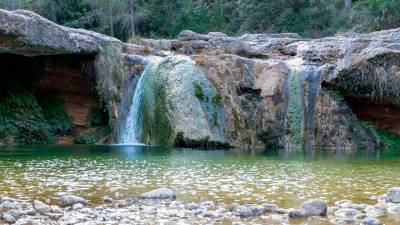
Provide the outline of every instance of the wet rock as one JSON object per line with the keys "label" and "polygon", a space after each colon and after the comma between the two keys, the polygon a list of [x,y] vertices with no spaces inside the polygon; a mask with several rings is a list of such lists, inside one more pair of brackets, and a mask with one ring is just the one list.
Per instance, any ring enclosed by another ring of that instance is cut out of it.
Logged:
{"label": "wet rock", "polygon": [[288,214],[288,210],[283,208],[278,208],[277,210],[276,208],[276,213],[281,214]]}
{"label": "wet rock", "polygon": [[303,211],[304,215],[307,216],[325,216],[327,213],[327,205],[324,200],[314,199],[305,202],[300,206],[300,210]]}
{"label": "wet rock", "polygon": [[20,210],[12,210],[8,211],[8,214],[12,215],[13,217],[17,219],[21,216],[24,215],[24,211]]}
{"label": "wet rock", "polygon": [[52,205],[54,206],[50,206],[52,214],[53,213],[61,213],[64,211],[58,206]]}
{"label": "wet rock", "polygon": [[6,197],[1,197],[0,199],[0,203],[2,203],[6,201],[11,202],[18,202],[18,200],[14,198]]}
{"label": "wet rock", "polygon": [[212,201],[207,201],[203,202],[203,205],[206,207],[211,208],[215,207],[215,203]]}
{"label": "wet rock", "polygon": [[219,214],[213,211],[206,211],[202,213],[201,216],[206,217],[217,217],[218,215]]}
{"label": "wet rock", "polygon": [[81,203],[82,205],[86,205],[89,203],[86,200],[80,197],[71,195],[65,195],[60,198],[60,202],[61,202],[60,206],[64,208],[67,207],[73,206],[74,204]]}
{"label": "wet rock", "polygon": [[360,214],[360,211],[354,209],[348,208],[342,208],[335,212],[335,215],[339,217],[341,217],[342,220],[347,222],[351,222],[355,221],[356,216]]}
{"label": "wet rock", "polygon": [[381,225],[381,223],[378,219],[374,218],[369,218],[371,217],[367,218],[366,218],[361,221],[360,225]]}
{"label": "wet rock", "polygon": [[392,214],[396,214],[400,215],[400,204],[396,204],[396,205],[389,206],[387,209],[388,213]]}
{"label": "wet rock", "polygon": [[201,205],[194,203],[190,203],[188,204],[184,207],[188,210],[196,210],[202,207]]}
{"label": "wet rock", "polygon": [[175,199],[176,197],[176,195],[174,191],[170,189],[163,187],[158,189],[157,189],[147,192],[143,193],[139,195],[139,198],[148,199]]}
{"label": "wet rock", "polygon": [[8,213],[4,213],[2,217],[4,221],[4,222],[9,223],[15,223],[16,221],[16,220],[12,215]]}
{"label": "wet rock", "polygon": [[303,212],[297,209],[290,209],[289,208],[288,213],[289,218],[296,219],[304,218],[305,216]]}
{"label": "wet rock", "polygon": [[0,211],[8,211],[14,209],[18,209],[20,208],[20,204],[19,203],[15,201],[6,200],[4,201],[0,204]]}
{"label": "wet rock", "polygon": [[253,212],[251,208],[247,206],[240,206],[240,205],[236,207],[233,211],[234,215],[242,217],[249,217],[254,215]]}
{"label": "wet rock", "polygon": [[266,212],[266,208],[265,210],[264,206],[260,205],[251,205],[253,206],[249,206],[252,212],[253,216],[256,216],[264,214]]}
{"label": "wet rock", "polygon": [[368,204],[362,203],[360,204],[352,204],[348,207],[358,210],[362,210],[367,208],[368,206]]}
{"label": "wet rock", "polygon": [[48,205],[40,201],[36,200],[33,203],[34,209],[38,211],[39,213],[43,214],[50,213],[51,211],[51,207]]}
{"label": "wet rock", "polygon": [[395,203],[397,203],[395,204],[400,203],[400,187],[394,187],[388,190],[390,191],[386,194],[385,200],[388,202]]}
{"label": "wet rock", "polygon": [[367,216],[372,217],[379,217],[384,215],[386,211],[386,209],[384,207],[377,205],[373,206],[368,206],[365,210],[365,211],[367,215]]}
{"label": "wet rock", "polygon": [[279,207],[275,204],[269,203],[264,203],[266,204],[262,204],[262,205],[264,208],[266,212],[275,212],[278,208]]}
{"label": "wet rock", "polygon": [[340,200],[335,202],[334,204],[337,206],[344,208],[347,208],[348,206],[348,205],[352,204],[352,201],[345,199],[344,200]]}
{"label": "wet rock", "polygon": [[268,219],[269,219],[283,223],[285,223],[289,221],[289,216],[286,214],[274,214],[268,217]]}
{"label": "wet rock", "polygon": [[356,222],[357,221],[359,221],[364,219],[367,218],[367,215],[363,213],[361,213],[359,214],[355,217]]}
{"label": "wet rock", "polygon": [[104,196],[103,198],[103,202],[107,204],[110,204],[114,202],[114,199],[108,196]]}

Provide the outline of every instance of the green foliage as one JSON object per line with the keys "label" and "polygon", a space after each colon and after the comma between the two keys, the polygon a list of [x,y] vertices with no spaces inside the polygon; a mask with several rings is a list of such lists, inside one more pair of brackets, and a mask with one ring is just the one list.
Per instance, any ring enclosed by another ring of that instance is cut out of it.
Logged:
{"label": "green foliage", "polygon": [[71,120],[65,111],[63,103],[52,94],[53,95],[41,96],[38,100],[40,105],[43,111],[43,115],[44,117],[57,135],[61,135],[69,133],[74,129],[74,125],[72,124]]}
{"label": "green foliage", "polygon": [[208,98],[205,94],[202,88],[200,83],[198,82],[194,82],[193,84],[194,88],[195,96],[201,100],[203,101],[207,101],[208,99]]}
{"label": "green foliage", "polygon": [[107,111],[103,109],[100,107],[93,107],[95,108],[91,108],[89,112],[89,116],[91,119],[87,125],[87,127],[95,127],[104,126],[108,125],[108,122],[109,120]]}
{"label": "green foliage", "polygon": [[184,133],[182,132],[178,132],[175,139],[174,144],[175,147],[195,148],[208,149],[215,149],[219,148],[220,149],[225,149],[233,147],[231,146],[227,143],[222,143],[214,141],[209,140],[209,137],[204,138],[199,140],[195,140],[184,137]]}
{"label": "green foliage", "polygon": [[399,148],[400,146],[400,135],[396,134],[386,130],[382,130],[375,127],[372,123],[368,122],[363,122],[363,126],[367,129],[372,133],[373,133],[376,138],[380,141],[382,147],[387,148]]}
{"label": "green foliage", "polygon": [[10,144],[44,144],[55,143],[57,135],[69,132],[73,127],[68,117],[65,113],[63,106],[55,97],[44,96],[36,97],[33,93],[33,89],[28,89],[24,90],[15,88],[7,91],[5,95],[1,98],[0,105],[0,140]]}
{"label": "green foliage", "polygon": [[215,112],[213,114],[213,119],[212,117],[213,121],[213,126],[215,127],[219,127],[218,114],[219,113]]}
{"label": "green foliage", "polygon": [[272,128],[257,134],[257,138],[263,142],[265,146],[265,148],[274,148],[274,149],[278,148],[282,148],[282,145],[280,144],[281,132],[277,129],[272,129]]}
{"label": "green foliage", "polygon": [[221,105],[222,97],[220,94],[217,94],[212,97],[212,103],[215,105],[213,106],[217,106]]}
{"label": "green foliage", "polygon": [[78,144],[95,144],[101,142],[106,138],[108,137],[111,132],[111,130],[109,126],[104,126],[96,128],[92,131],[79,134],[78,133],[75,137],[75,143]]}
{"label": "green foliage", "polygon": [[267,1],[253,0],[214,0],[210,1],[198,0],[178,0],[174,1],[166,0],[72,0],[65,1],[43,0],[2,0],[0,4],[1,8],[11,9],[22,8],[32,10],[62,25],[89,29],[107,34],[125,40],[136,35],[147,36],[153,38],[174,37],[183,30],[188,29],[202,33],[213,31],[220,31],[228,34],[290,32],[295,32],[307,37],[320,37],[351,30],[359,32],[365,32],[383,29],[395,28],[400,26],[400,0],[354,0],[350,6],[346,6],[344,0],[271,0]]}

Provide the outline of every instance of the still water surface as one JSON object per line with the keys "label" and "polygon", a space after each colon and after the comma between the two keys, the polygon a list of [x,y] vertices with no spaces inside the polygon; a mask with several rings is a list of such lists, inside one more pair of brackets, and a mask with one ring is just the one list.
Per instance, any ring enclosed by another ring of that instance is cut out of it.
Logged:
{"label": "still water surface", "polygon": [[163,186],[177,190],[177,200],[200,201],[211,200],[222,203],[255,203],[274,202],[283,207],[295,207],[308,198],[323,198],[331,203],[337,200],[348,199],[358,202],[373,203],[370,197],[383,194],[391,187],[400,185],[400,150],[370,153],[366,152],[346,153],[312,153],[296,152],[284,153],[280,151],[246,152],[233,150],[204,151],[150,146],[29,146],[9,147],[1,146],[0,151],[0,196],[5,196],[30,199],[40,198],[44,199],[48,198],[53,199],[64,193],[72,193],[88,199],[93,203],[100,203],[103,196],[108,195],[118,199]]}

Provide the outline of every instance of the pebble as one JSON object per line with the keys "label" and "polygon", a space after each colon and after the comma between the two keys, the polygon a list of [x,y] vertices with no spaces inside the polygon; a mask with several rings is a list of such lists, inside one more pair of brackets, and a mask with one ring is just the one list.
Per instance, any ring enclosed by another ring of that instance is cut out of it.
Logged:
{"label": "pebble", "polygon": [[[324,218],[328,210],[325,202],[317,199],[304,202],[299,208],[279,208],[277,204],[267,203],[256,205],[243,205],[236,203],[228,205],[221,203],[215,204],[212,200],[198,203],[178,201],[167,199],[150,200],[144,199],[131,199],[113,200],[112,208],[104,205],[89,207],[85,199],[75,196],[61,196],[61,206],[69,205],[62,208],[55,205],[49,205],[40,201],[36,200],[31,204],[25,201],[7,198],[2,198],[0,204],[5,210],[1,215],[0,223],[14,223],[18,225],[34,224],[40,225],[73,224],[87,225],[96,224],[152,224],[156,223],[165,224],[216,224],[220,223],[237,224],[290,224],[294,221],[300,220],[295,224],[314,224],[314,221],[328,221],[332,224],[341,225],[347,224],[370,225],[382,225],[377,217],[384,216],[386,213],[400,215],[400,205],[382,200],[378,200],[378,205],[369,205],[362,203],[354,203],[348,200],[337,201],[334,205],[329,207],[329,218]],[[118,203],[123,203],[123,207],[115,207]],[[108,199],[112,199],[106,196],[103,200]]]}

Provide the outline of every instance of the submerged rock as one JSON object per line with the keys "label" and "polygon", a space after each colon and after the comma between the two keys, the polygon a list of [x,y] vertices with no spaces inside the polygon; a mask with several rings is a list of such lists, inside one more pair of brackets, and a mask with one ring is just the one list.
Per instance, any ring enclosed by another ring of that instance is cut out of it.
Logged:
{"label": "submerged rock", "polygon": [[394,203],[400,203],[400,187],[392,187],[394,188],[389,189],[389,191],[386,195],[385,199],[387,202]]}
{"label": "submerged rock", "polygon": [[139,198],[148,199],[175,199],[176,197],[176,195],[174,191],[170,189],[163,187],[147,192],[143,193],[139,195]]}
{"label": "submerged rock", "polygon": [[300,210],[304,213],[305,216],[326,216],[327,212],[327,205],[325,201],[317,199],[313,199],[305,202],[300,206]]}
{"label": "submerged rock", "polygon": [[89,203],[86,200],[80,197],[71,195],[63,195],[65,196],[61,196],[60,201],[60,206],[66,208],[64,207],[69,207],[75,205],[73,204],[81,203],[82,205],[86,205]]}
{"label": "submerged rock", "polygon": [[365,211],[367,215],[367,216],[372,217],[379,217],[384,215],[386,211],[387,210],[383,207],[379,205],[374,205],[376,206],[370,206],[366,207]]}
{"label": "submerged rock", "polygon": [[393,214],[395,214],[400,215],[400,204],[396,204],[396,205],[389,206],[387,209],[388,213]]}
{"label": "submerged rock", "polygon": [[338,218],[336,219],[339,221],[343,221],[348,222],[350,223],[355,221],[357,216],[362,212],[359,211],[354,209],[348,208],[342,208],[335,212],[335,214]]}
{"label": "submerged rock", "polygon": [[369,218],[371,217],[367,218],[366,218],[361,221],[360,225],[381,225],[381,223],[378,219],[374,218]]}

